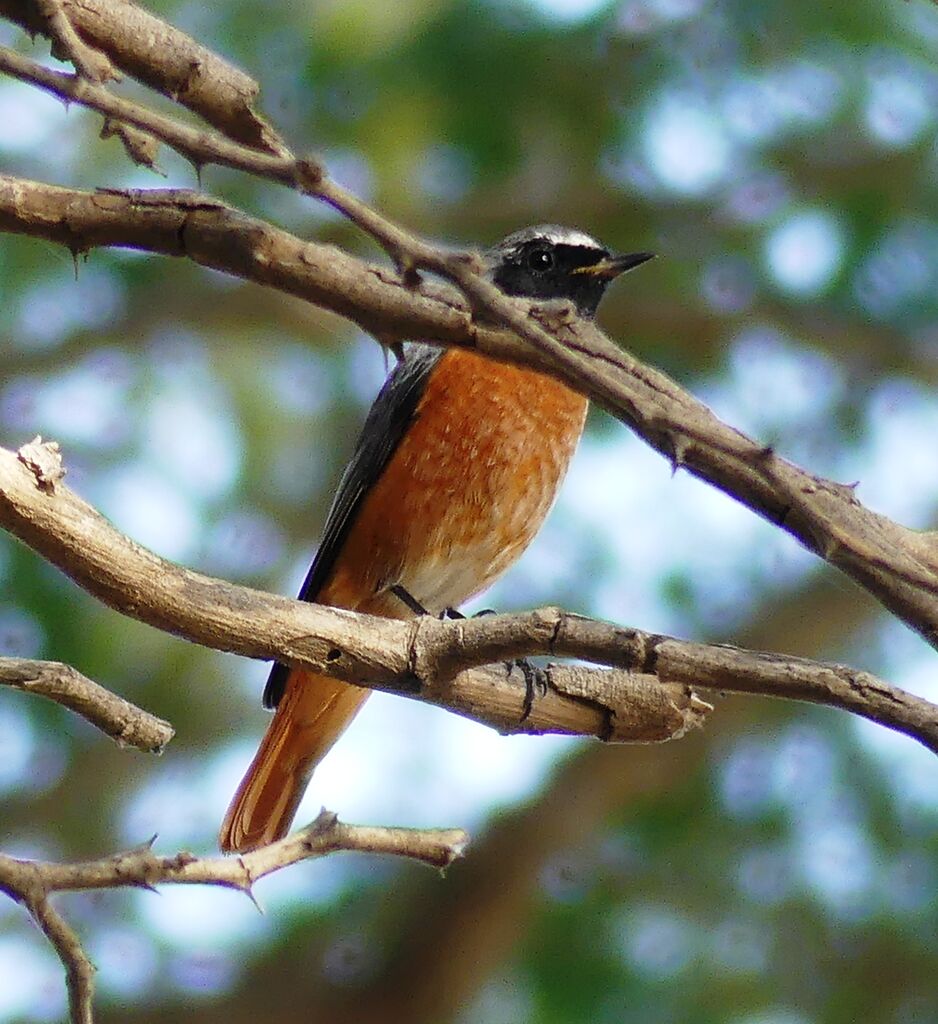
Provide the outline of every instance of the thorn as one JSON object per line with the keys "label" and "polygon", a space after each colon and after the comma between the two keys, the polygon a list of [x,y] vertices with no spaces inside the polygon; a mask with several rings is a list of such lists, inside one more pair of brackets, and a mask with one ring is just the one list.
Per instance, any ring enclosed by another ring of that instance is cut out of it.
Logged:
{"label": "thorn", "polygon": [[402,282],[405,288],[412,290],[416,289],[421,283],[421,278],[419,272],[410,259],[400,261],[400,269],[402,277]]}
{"label": "thorn", "polygon": [[318,816],[308,827],[308,831],[312,834],[317,834],[328,831],[338,824],[338,815],[323,806]]}
{"label": "thorn", "polygon": [[388,352],[393,354],[397,363],[400,363],[404,358],[404,353],[403,342],[395,336],[389,335],[383,335],[375,333],[374,336],[383,352],[385,373],[387,374],[389,370]]}
{"label": "thorn", "polygon": [[402,584],[396,584],[389,588],[389,592],[395,596],[416,616],[424,616],[428,615],[428,611]]}
{"label": "thorn", "polygon": [[242,891],[252,903],[260,915],[265,916],[265,911],[262,905],[258,901],[253,890],[253,882],[248,880],[246,887],[242,887],[240,891]]}
{"label": "thorn", "polygon": [[325,171],[323,165],[314,158],[310,157],[304,157],[295,161],[294,170],[296,181],[304,191],[315,192],[320,188],[325,177]]}
{"label": "thorn", "polygon": [[673,478],[678,471],[686,465],[685,457],[689,447],[688,442],[676,436],[672,440],[671,462],[672,476]]}

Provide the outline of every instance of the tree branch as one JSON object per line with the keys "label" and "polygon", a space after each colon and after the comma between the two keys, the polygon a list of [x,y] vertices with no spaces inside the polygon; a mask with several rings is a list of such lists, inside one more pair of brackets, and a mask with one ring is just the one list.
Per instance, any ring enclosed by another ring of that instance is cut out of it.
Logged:
{"label": "tree branch", "polygon": [[61,59],[70,61],[80,75],[93,82],[102,82],[119,77],[108,59],[98,50],[85,44],[73,26],[64,5],[63,0],[35,0],[35,6],[47,23],[47,33],[52,40],[52,53]]}
{"label": "tree branch", "polygon": [[[27,458],[0,448],[0,523],[106,604],[128,615],[201,644],[251,657],[276,658],[309,667],[349,682],[421,698],[482,721],[505,732],[564,732],[625,741],[659,741],[681,735],[710,709],[682,683],[661,684],[636,666],[610,673],[573,666],[554,666],[535,681],[546,692],[525,715],[526,686],[522,671],[505,660],[546,651],[560,624],[534,616],[526,626],[512,625],[513,616],[442,623],[429,617],[411,623],[367,616],[267,595],[200,575],[169,563],[131,541],[61,483],[49,484],[58,474],[46,463],[40,471],[35,441],[27,447]],[[575,627],[571,626],[573,639],[580,651]],[[495,659],[504,664],[480,668]]]}
{"label": "tree branch", "polygon": [[[710,710],[692,691],[693,685],[809,701],[848,710],[904,732],[938,753],[938,707],[862,672],[841,666],[677,640],[568,614],[556,609],[451,621],[424,617],[406,623],[275,597],[205,577],[167,562],[127,538],[61,483],[48,484],[61,474],[38,455],[33,442],[25,458],[0,448],[0,523],[95,596],[118,611],[201,644],[255,658],[276,658],[350,682],[434,703],[507,732],[564,732],[622,741],[656,741],[681,736]],[[531,680],[507,660],[538,654],[582,659],[611,669],[564,665],[541,670],[533,681],[541,694],[527,713]]]}
{"label": "tree branch", "polygon": [[21,860],[0,854],[0,890],[24,906],[53,945],[66,969],[71,1017],[74,1024],[92,1024],[93,967],[73,930],[50,904],[50,896],[57,892],[126,887],[152,888],[161,884],[211,884],[233,889],[253,898],[253,884],[261,878],[298,862],[345,850],[406,857],[444,870],[462,856],[470,837],[461,829],[424,830],[350,825],[339,822],[335,815],[323,809],[316,821],[282,840],[246,854],[230,858],[200,858],[184,851],[173,857],[161,857],[153,853],[150,844],[98,860],[68,864]]}
{"label": "tree branch", "polygon": [[[489,305],[516,330],[547,346],[537,350],[514,334],[474,322],[465,303],[447,287],[425,282],[410,289],[398,275],[363,263],[332,247],[306,242],[197,193],[170,191],[89,194],[0,176],[0,229],[56,240],[78,253],[100,245],[120,245],[191,258],[198,263],[299,296],[350,319],[381,338],[422,338],[432,343],[470,347],[495,358],[532,365],[552,373],[601,404],[678,467],[683,466],[789,532],[815,553],[847,574],[930,643],[938,647],[938,533],[912,531],[862,506],[851,487],[811,475],[729,426],[662,373],[644,365],[609,341],[596,327],[555,308],[536,308],[501,295],[457,256],[441,255],[474,298]],[[426,252],[419,247],[412,262],[419,264]],[[406,247],[406,235],[394,239]]]}
{"label": "tree branch", "polygon": [[80,715],[122,746],[132,746],[145,752],[161,753],[174,734],[172,726],[167,722],[149,713],[87,678],[71,666],[57,662],[2,657],[0,661],[0,684],[26,692],[39,694]]}
{"label": "tree branch", "polygon": [[[104,54],[119,68],[142,83],[185,106],[233,139],[266,152],[279,153],[285,148],[278,135],[252,107],[260,88],[253,79],[184,33],[127,0],[57,0],[64,14],[79,36],[90,46]],[[32,33],[54,35],[51,27],[32,0],[0,0],[0,13]]]}

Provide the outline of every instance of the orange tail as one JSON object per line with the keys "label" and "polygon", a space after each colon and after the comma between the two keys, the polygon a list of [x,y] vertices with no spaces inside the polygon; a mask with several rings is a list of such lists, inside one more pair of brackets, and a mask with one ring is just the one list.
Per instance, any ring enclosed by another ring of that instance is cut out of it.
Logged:
{"label": "orange tail", "polygon": [[257,752],[228,809],[220,831],[220,847],[225,852],[245,852],[283,837],[287,832],[315,767],[342,733],[371,691],[301,670],[294,670],[289,676],[285,692]]}

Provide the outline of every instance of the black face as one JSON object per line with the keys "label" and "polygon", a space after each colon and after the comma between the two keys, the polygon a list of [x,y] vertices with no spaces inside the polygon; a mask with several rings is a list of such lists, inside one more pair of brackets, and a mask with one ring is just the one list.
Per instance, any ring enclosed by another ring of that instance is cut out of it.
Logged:
{"label": "black face", "polygon": [[650,258],[650,254],[641,253],[626,257],[614,257],[597,241],[579,231],[550,225],[525,229],[510,235],[487,252],[492,280],[507,294],[534,299],[565,299],[573,302],[581,315],[592,318],[610,281],[624,271]]}

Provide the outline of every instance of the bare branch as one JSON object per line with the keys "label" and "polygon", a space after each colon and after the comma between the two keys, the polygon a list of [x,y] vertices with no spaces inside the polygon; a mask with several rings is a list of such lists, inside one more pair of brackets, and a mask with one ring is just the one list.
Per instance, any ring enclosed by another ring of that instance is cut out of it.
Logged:
{"label": "bare branch", "polygon": [[[260,150],[277,154],[284,150],[283,144],[273,129],[253,108],[259,87],[253,79],[184,33],[127,0],[59,0],[62,10],[81,38],[90,46],[106,55],[120,69],[137,80],[185,106],[233,139]],[[32,33],[50,34],[50,27],[31,0],[0,0],[0,14],[19,24]]]}
{"label": "bare branch", "polygon": [[[299,241],[261,222],[248,220],[212,200],[189,193],[119,194],[92,197],[0,178],[0,227],[53,237],[78,252],[96,244],[128,244],[191,257],[204,264],[300,294],[353,319],[382,338],[416,336],[439,343],[469,345],[496,357],[532,363],[602,403],[673,462],[709,481],[796,536],[805,545],[853,577],[933,644],[938,646],[938,552],[934,536],[908,530],[862,507],[850,488],[808,474],[728,426],[662,374],[638,363],[565,307],[532,306],[509,299],[482,276],[480,263],[470,254],[446,252],[428,244],[391,223],[329,179],[315,161],[297,160],[284,148],[271,158],[212,132],[200,132],[122,100],[80,79],[52,72],[10,51],[0,51],[0,68],[153,134],[198,163],[216,162],[279,182],[329,202],[383,245],[402,271],[400,281],[330,250]],[[487,319],[511,328],[513,336],[473,324],[462,302],[418,282],[417,269],[428,269],[451,280]],[[886,722],[890,716],[888,702],[870,715]],[[425,321],[442,312],[447,322],[428,327]]]}
{"label": "bare branch", "polygon": [[[84,950],[78,936],[45,896],[31,898],[21,900],[43,933],[55,949],[65,969],[71,1024],[93,1024],[94,967]],[[0,887],[6,890],[14,899],[18,898],[15,890],[10,891],[1,880]],[[28,874],[35,876],[35,871]]]}
{"label": "bare branch", "polygon": [[0,522],[99,599],[125,614],[208,646],[252,657],[276,658],[305,665],[344,680],[430,701],[509,732],[564,732],[625,741],[660,741],[681,735],[710,709],[682,684],[659,685],[655,679],[628,671],[611,672],[559,666],[537,682],[547,685],[547,692],[525,716],[526,685],[521,671],[507,665],[480,668],[487,662],[547,651],[554,626],[540,624],[504,639],[503,645],[483,644],[477,657],[449,659],[445,676],[438,631],[445,630],[448,647],[457,650],[466,631],[470,637],[479,627],[469,622],[442,623],[430,618],[411,623],[367,616],[267,595],[196,574],[167,562],[128,539],[61,483],[45,491],[33,471],[34,446],[28,461],[0,448]]}
{"label": "bare branch", "polygon": [[150,844],[95,861],[68,864],[21,860],[0,854],[0,890],[24,906],[53,945],[66,970],[71,1016],[74,1024],[91,1024],[94,980],[93,967],[73,930],[50,904],[50,896],[57,892],[133,887],[152,888],[161,884],[209,884],[234,889],[253,897],[253,885],[260,878],[294,864],[340,851],[393,855],[418,861],[443,870],[462,856],[470,838],[462,829],[425,830],[351,825],[339,822],[335,815],[323,810],[314,823],[275,843],[233,858],[201,858],[182,851],[172,857],[160,857],[152,851]]}
{"label": "bare branch", "polygon": [[104,86],[95,84],[79,76],[51,70],[9,48],[0,46],[0,71],[10,76],[37,86],[67,101],[82,104],[116,121],[130,125],[165,142],[198,167],[207,162],[206,153],[213,154],[213,162],[292,184],[293,161],[234,142],[222,134],[191,126],[150,110],[134,102],[114,95]]}
{"label": "bare branch", "polygon": [[175,733],[169,723],[149,713],[87,678],[71,666],[56,662],[2,657],[0,661],[0,685],[43,696],[80,715],[122,746],[132,746],[145,752],[161,753]]}
{"label": "bare branch", "polygon": [[86,45],[77,33],[70,20],[62,0],[35,0],[35,5],[42,16],[46,20],[49,34],[53,41],[53,54],[61,59],[70,61],[80,75],[93,82],[102,82],[119,77],[108,59],[99,51]]}
{"label": "bare branch", "polygon": [[[264,594],[199,575],[161,559],[124,536],[60,482],[52,494],[42,489],[30,464],[0,448],[0,523],[73,578],[79,585],[118,611],[207,646],[257,658],[276,658],[350,682],[434,703],[509,732],[565,732],[623,741],[656,741],[681,736],[710,710],[691,690],[694,685],[815,702],[848,710],[902,731],[938,752],[938,706],[850,668],[656,636],[550,609],[445,622],[427,616],[408,622],[372,617]],[[532,681],[542,693],[525,716],[530,679],[505,661],[533,654],[580,658],[612,669],[552,665]]]}
{"label": "bare branch", "polygon": [[[847,574],[934,646],[938,646],[938,534],[910,530],[862,506],[851,488],[807,473],[728,425],[663,374],[641,363],[607,339],[595,326],[558,310],[509,300],[472,272],[466,260],[444,253],[439,260],[471,295],[540,347],[525,344],[516,334],[474,323],[464,302],[447,288],[425,282],[409,289],[399,276],[361,262],[333,248],[302,241],[259,220],[246,217],[214,199],[187,192],[88,194],[0,176],[0,230],[22,232],[57,241],[78,252],[99,245],[124,245],[189,258],[199,263],[299,296],[347,317],[382,338],[422,338],[432,343],[470,347],[495,358],[539,366],[599,402],[671,461],[727,493],[799,539],[805,546]],[[387,243],[407,248],[407,235],[397,232]],[[418,247],[410,265],[422,265],[427,251]]]}

